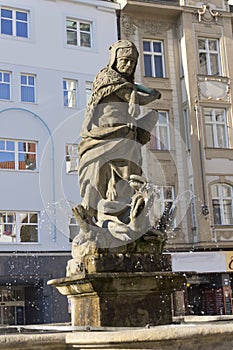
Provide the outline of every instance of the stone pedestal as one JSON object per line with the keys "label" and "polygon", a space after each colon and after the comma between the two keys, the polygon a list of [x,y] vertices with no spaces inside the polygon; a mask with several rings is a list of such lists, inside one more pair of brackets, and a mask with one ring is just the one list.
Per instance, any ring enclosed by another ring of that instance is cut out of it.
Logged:
{"label": "stone pedestal", "polygon": [[73,326],[98,326],[121,327],[144,327],[149,324],[156,325],[169,324],[172,320],[172,316],[171,295],[174,290],[183,289],[185,284],[185,278],[182,274],[178,274],[170,272],[101,272],[99,273],[80,273],[75,276],[49,281],[49,285],[54,285],[62,294],[68,296],[71,304],[71,317]]}

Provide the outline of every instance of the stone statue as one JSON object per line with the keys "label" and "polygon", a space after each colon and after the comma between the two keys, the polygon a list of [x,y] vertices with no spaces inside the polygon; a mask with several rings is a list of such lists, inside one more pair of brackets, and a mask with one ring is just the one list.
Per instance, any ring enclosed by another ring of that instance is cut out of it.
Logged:
{"label": "stone statue", "polygon": [[175,289],[182,290],[186,284],[184,274],[175,274],[171,271],[170,256],[162,253],[166,237],[166,229],[171,210],[170,206],[165,206],[164,212],[158,214],[154,224],[150,222],[148,213],[151,203],[156,202],[156,192],[151,191],[152,185],[142,176],[141,157],[141,147],[150,140],[150,133],[157,120],[157,115],[154,110],[141,116],[140,107],[161,97],[160,91],[149,89],[134,83],[134,74],[138,57],[138,52],[134,44],[126,40],[121,40],[110,46],[110,60],[108,66],[98,73],[94,82],[92,95],[86,113],[79,148],[79,175],[82,203],[73,208],[74,213],[81,229],[72,243],[72,259],[67,262],[66,278],[52,280],[47,283],[53,285],[64,295],[68,296],[70,304],[72,326],[144,327],[148,325],[167,324],[172,322],[171,296]]}
{"label": "stone statue", "polygon": [[[82,203],[72,209],[80,227],[80,231],[73,242],[73,258],[90,253],[91,247],[110,248],[124,245],[134,241],[148,232],[153,231],[149,222],[148,211],[153,196],[149,192],[146,179],[142,176],[141,159],[141,147],[150,140],[150,133],[157,120],[157,114],[155,110],[150,111],[141,117],[140,107],[161,98],[161,94],[158,90],[147,88],[134,82],[134,76],[138,58],[138,52],[136,46],[128,40],[119,40],[110,47],[110,57],[109,64],[98,73],[93,83],[92,94],[86,112],[81,134],[82,140],[79,145],[79,178]],[[155,234],[158,236],[158,229]]]}

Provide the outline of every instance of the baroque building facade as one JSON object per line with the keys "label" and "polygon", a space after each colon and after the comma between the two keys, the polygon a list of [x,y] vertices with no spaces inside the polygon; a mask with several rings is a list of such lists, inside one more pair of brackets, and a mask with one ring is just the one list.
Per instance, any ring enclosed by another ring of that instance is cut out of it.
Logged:
{"label": "baroque building facade", "polygon": [[140,54],[140,60],[136,74],[138,82],[144,85],[159,89],[163,95],[160,101],[150,107],[158,109],[159,119],[154,130],[150,143],[145,151],[145,172],[150,180],[161,188],[161,202],[174,201],[177,208],[173,229],[168,235],[167,250],[171,253],[173,271],[185,272],[188,276],[187,291],[185,295],[177,295],[174,302],[175,313],[206,315],[232,314],[231,291],[232,287],[233,231],[233,147],[232,89],[233,69],[231,62],[233,51],[233,24],[232,7],[225,0],[215,0],[205,2],[188,0],[172,1],[127,1],[121,1],[120,32],[121,38],[132,40],[138,47]]}

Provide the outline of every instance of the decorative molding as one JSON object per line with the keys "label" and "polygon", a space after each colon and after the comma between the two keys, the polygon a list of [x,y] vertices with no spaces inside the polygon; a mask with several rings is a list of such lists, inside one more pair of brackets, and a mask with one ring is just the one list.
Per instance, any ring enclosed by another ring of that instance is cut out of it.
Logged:
{"label": "decorative molding", "polygon": [[217,11],[213,10],[212,10],[210,5],[205,3],[202,6],[202,8],[197,10],[198,20],[200,22],[202,22],[209,23],[213,21],[217,22],[218,21],[218,17],[222,15]]}
{"label": "decorative molding", "polygon": [[146,19],[139,19],[138,21],[137,19],[138,26],[143,30],[144,34],[151,35],[160,34],[161,36],[162,32],[162,27],[161,23]]}
{"label": "decorative molding", "polygon": [[208,100],[221,101],[230,102],[230,82],[229,78],[224,77],[208,76],[198,76],[198,84],[199,96],[200,100]]}
{"label": "decorative molding", "polygon": [[218,241],[224,241],[228,240],[227,241],[231,240],[232,242],[233,238],[233,228],[232,230],[216,229],[217,242]]}
{"label": "decorative molding", "polygon": [[172,28],[172,24],[168,24],[164,22],[159,22],[152,19],[133,18],[126,16],[122,15],[121,18],[122,34],[126,37],[124,38],[131,39],[135,34],[136,28],[140,29],[143,35],[155,36],[156,35],[161,35],[168,30]]}
{"label": "decorative molding", "polygon": [[122,30],[126,39],[130,40],[135,34],[136,28],[132,20],[129,16],[121,16],[121,24]]}
{"label": "decorative molding", "polygon": [[137,18],[139,19],[135,19],[135,24],[142,30],[144,35],[153,35],[151,36],[157,35],[161,35],[172,27],[172,24],[168,25],[170,24],[164,22],[160,22],[150,19],[145,19]]}

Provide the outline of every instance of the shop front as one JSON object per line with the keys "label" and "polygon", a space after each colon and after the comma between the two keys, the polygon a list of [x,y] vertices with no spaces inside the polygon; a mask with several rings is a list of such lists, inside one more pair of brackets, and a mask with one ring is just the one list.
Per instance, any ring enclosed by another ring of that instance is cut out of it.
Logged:
{"label": "shop front", "polygon": [[[210,316],[219,315],[233,315],[232,304],[233,272],[233,251],[219,252],[204,252],[176,253],[172,254],[172,270],[175,272],[184,272],[187,277],[187,281],[186,290],[183,294],[183,315],[206,315]],[[178,306],[182,305],[181,296],[175,293],[174,302],[174,315],[179,317],[182,313],[182,309]]]}

